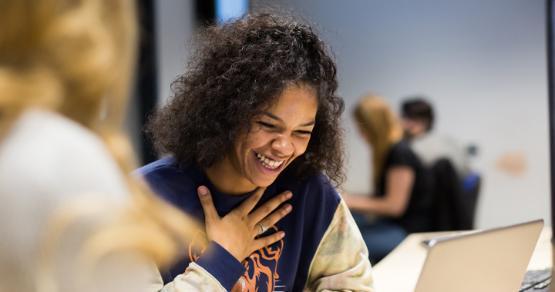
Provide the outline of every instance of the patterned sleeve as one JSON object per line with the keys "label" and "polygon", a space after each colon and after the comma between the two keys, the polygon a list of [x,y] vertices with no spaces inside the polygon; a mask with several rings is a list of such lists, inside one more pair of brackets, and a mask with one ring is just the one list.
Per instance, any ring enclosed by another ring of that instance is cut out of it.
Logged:
{"label": "patterned sleeve", "polygon": [[201,291],[228,291],[220,283],[220,282],[209,273],[205,269],[193,262],[189,264],[184,274],[179,275],[171,282],[164,286],[160,292],[178,292]]}
{"label": "patterned sleeve", "polygon": [[219,280],[201,266],[193,262],[189,264],[185,272],[179,275],[172,281],[168,283],[164,286],[163,281],[155,264],[146,257],[132,252],[127,253],[116,253],[107,259],[103,259],[102,264],[96,267],[94,275],[86,285],[79,285],[79,289],[60,289],[60,291],[79,291],[90,292],[94,291],[117,292],[199,292],[205,291],[222,292],[228,291]]}
{"label": "patterned sleeve", "polygon": [[336,210],[331,223],[326,232],[317,250],[309,271],[308,280],[304,291],[374,291],[371,267],[368,257],[368,250],[356,225],[345,203],[341,201]]}
{"label": "patterned sleeve", "polygon": [[226,291],[231,290],[236,282],[245,271],[243,265],[238,261],[222,247],[215,242],[211,242],[205,253],[199,258],[197,262],[191,262],[183,274],[178,275],[174,280],[166,285],[161,291],[166,292],[204,291]]}
{"label": "patterned sleeve", "polygon": [[[108,259],[103,259],[103,263],[97,266],[93,275],[89,282],[79,282],[77,288],[73,284],[68,287],[61,287],[60,291],[77,291],[90,292],[94,291],[117,292],[176,292],[227,291],[218,280],[203,268],[195,263],[191,263],[183,274],[179,275],[171,282],[163,286],[163,282],[159,272],[154,263],[147,258],[133,253],[125,254],[120,253],[112,256]],[[63,286],[68,286],[66,282]]]}

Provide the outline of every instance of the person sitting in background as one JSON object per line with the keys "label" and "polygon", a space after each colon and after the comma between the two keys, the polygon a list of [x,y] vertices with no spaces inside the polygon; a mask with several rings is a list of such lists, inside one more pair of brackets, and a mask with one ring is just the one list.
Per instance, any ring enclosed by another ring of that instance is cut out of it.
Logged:
{"label": "person sitting in background", "polygon": [[[348,209],[334,187],[342,182],[342,143],[339,123],[344,101],[335,94],[337,88],[336,67],[325,45],[309,26],[286,17],[266,14],[254,14],[223,25],[208,28],[187,72],[174,82],[174,98],[154,115],[147,128],[161,154],[170,155],[137,170],[159,195],[185,212],[204,220],[210,244],[206,245],[193,243],[189,246],[187,255],[177,258],[178,263],[168,271],[166,279],[171,280],[188,266],[202,267],[205,275],[213,281],[213,290],[252,291],[372,291],[372,277],[366,247]],[[252,211],[255,206],[265,202],[273,208],[259,207]]]}
{"label": "person sitting in background", "polygon": [[472,229],[474,225],[474,217],[481,181],[479,173],[469,167],[469,157],[476,152],[476,147],[472,147],[467,150],[454,139],[448,136],[439,134],[433,131],[435,117],[433,108],[430,102],[421,97],[412,97],[403,101],[401,106],[402,122],[406,139],[409,141],[411,148],[426,167],[432,174],[434,182],[433,210],[431,216],[433,220],[433,231]]}
{"label": "person sitting in background", "polygon": [[[369,250],[372,263],[379,261],[404,239],[407,233],[423,231],[429,229],[429,218],[428,213],[430,205],[429,199],[430,185],[428,176],[421,162],[413,152],[406,141],[402,140],[402,129],[399,121],[385,101],[380,97],[372,95],[366,95],[358,102],[353,113],[360,134],[372,149],[372,180],[375,192],[374,196],[364,195],[344,194],[343,196],[354,215]],[[373,221],[369,220],[368,215],[374,215],[378,217]]]}
{"label": "person sitting in background", "polygon": [[401,108],[402,124],[405,137],[410,143],[411,147],[425,165],[429,167],[440,158],[447,158],[453,165],[461,179],[468,173],[468,160],[466,150],[455,140],[450,137],[438,134],[433,131],[435,118],[434,110],[430,102],[421,97],[412,97],[405,99],[402,103]]}

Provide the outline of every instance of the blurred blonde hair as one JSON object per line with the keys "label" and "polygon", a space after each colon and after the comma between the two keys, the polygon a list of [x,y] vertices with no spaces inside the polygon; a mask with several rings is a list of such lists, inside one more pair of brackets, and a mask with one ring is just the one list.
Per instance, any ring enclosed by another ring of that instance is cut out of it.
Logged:
{"label": "blurred blonde hair", "polygon": [[[168,264],[183,242],[199,229],[196,222],[157,198],[140,182],[133,179],[129,174],[136,166],[129,140],[121,129],[136,57],[137,37],[136,10],[133,0],[6,0],[0,2],[0,141],[20,114],[30,107],[37,107],[58,112],[88,128],[101,138],[126,177],[132,198],[129,208],[124,210],[118,221],[90,237],[98,249],[93,253],[101,255],[120,248],[140,250],[161,265]],[[79,216],[79,212],[68,212],[74,216],[66,215],[58,217],[50,233],[47,246],[52,248],[65,227]]]}
{"label": "blurred blonde hair", "polygon": [[374,185],[377,186],[379,179],[382,174],[386,156],[392,145],[398,142],[402,137],[402,128],[398,119],[384,99],[375,95],[369,94],[362,97],[356,106],[353,112],[354,117],[360,130],[371,145],[373,166],[372,172]]}
{"label": "blurred blonde hair", "polygon": [[[22,0],[20,1],[0,1],[0,26],[0,106],[2,113],[14,118],[23,110],[30,106],[38,106],[58,111],[70,118],[97,132],[101,132],[103,128],[114,128],[120,126],[127,97],[136,54],[136,44],[137,34],[135,21],[134,6],[131,1],[120,1]],[[6,119],[3,114],[2,129],[14,119]],[[104,117],[100,115],[102,109]]]}

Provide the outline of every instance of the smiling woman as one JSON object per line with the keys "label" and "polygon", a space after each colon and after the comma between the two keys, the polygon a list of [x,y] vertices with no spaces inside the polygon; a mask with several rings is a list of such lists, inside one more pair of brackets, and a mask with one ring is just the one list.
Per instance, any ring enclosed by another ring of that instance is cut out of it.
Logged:
{"label": "smiling woman", "polygon": [[339,123],[344,101],[335,95],[337,86],[335,65],[324,44],[309,26],[288,18],[265,14],[251,15],[219,27],[210,27],[201,36],[199,45],[186,72],[173,83],[174,96],[171,102],[157,112],[147,127],[160,153],[170,155],[138,170],[155,192],[187,213],[204,220],[208,246],[192,243],[188,248],[188,254],[166,273],[165,280],[169,281],[186,269],[204,276],[212,290],[253,291],[349,290],[356,291],[372,291],[372,280],[366,247],[349,211],[334,187],[342,183],[342,147]]}
{"label": "smiling woman", "polygon": [[318,104],[314,91],[311,87],[294,85],[287,87],[277,99],[277,101],[257,116],[251,124],[250,131],[238,137],[234,146],[234,151],[229,155],[225,156],[223,160],[206,169],[206,174],[218,190],[230,194],[242,194],[252,191],[258,187],[266,187],[275,181],[278,175],[295,159],[306,152],[314,125]]}

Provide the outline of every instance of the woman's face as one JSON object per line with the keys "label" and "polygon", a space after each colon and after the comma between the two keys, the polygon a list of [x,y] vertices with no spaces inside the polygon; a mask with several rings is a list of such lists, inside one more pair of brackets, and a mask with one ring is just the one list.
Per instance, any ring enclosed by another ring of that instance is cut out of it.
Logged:
{"label": "woman's face", "polygon": [[234,151],[227,159],[231,164],[237,178],[236,183],[246,190],[251,190],[257,187],[266,187],[273,183],[277,177],[294,159],[303,154],[306,150],[314,127],[318,104],[317,98],[313,89],[308,86],[299,86],[293,85],[287,87],[278,98],[275,103],[253,119],[250,132],[239,138],[234,147]]}
{"label": "woman's face", "polygon": [[356,123],[357,127],[356,127],[360,136],[370,145],[372,145],[372,141],[370,137],[370,136],[367,131],[361,123],[358,122]]}

